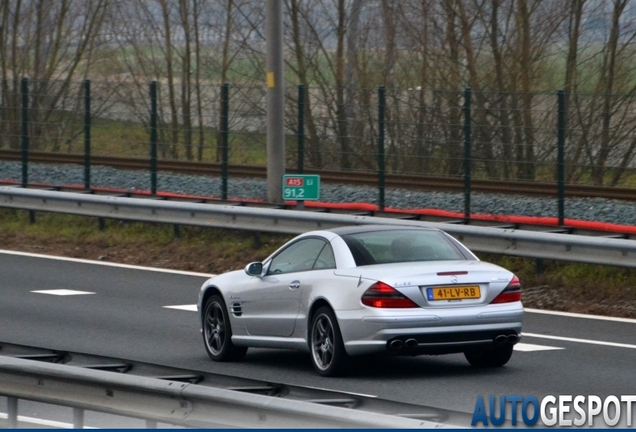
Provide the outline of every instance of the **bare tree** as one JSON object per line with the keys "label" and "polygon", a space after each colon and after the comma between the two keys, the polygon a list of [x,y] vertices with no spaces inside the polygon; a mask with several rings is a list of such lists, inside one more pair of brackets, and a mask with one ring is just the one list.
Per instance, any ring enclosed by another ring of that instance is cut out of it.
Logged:
{"label": "bare tree", "polygon": [[[608,41],[604,51],[600,78],[598,82],[598,87],[601,97],[600,118],[601,122],[600,143],[598,150],[594,151],[588,150],[588,156],[590,160],[594,160],[592,175],[594,183],[601,185],[604,183],[604,177],[607,169],[606,165],[611,154],[620,141],[611,135],[619,130],[612,123],[620,105],[624,103],[624,98],[617,98],[614,93],[619,80],[618,71],[621,54],[636,37],[636,33],[631,31],[621,43],[621,17],[630,0],[614,0]],[[632,141],[624,155],[622,164],[623,170],[631,159],[636,139]],[[611,183],[615,184],[620,177],[620,170],[611,178]],[[628,94],[633,93],[633,87]]]}
{"label": "bare tree", "polygon": [[99,36],[109,4],[107,0],[78,1],[64,0],[53,2],[42,0],[26,2],[18,0],[5,0],[0,7],[1,18],[0,39],[0,64],[2,80],[2,110],[8,134],[13,137],[9,144],[11,148],[18,148],[20,77],[30,78],[30,89],[31,144],[33,148],[43,147],[50,141],[54,150],[58,150],[60,142],[68,139],[70,127],[77,123],[70,114],[77,106],[76,93],[69,94],[72,81],[85,76],[98,57],[94,52],[101,47]]}
{"label": "bare tree", "polygon": [[322,168],[322,156],[317,128],[312,111],[312,94],[309,90],[311,85],[307,66],[305,48],[303,45],[301,13],[300,13],[298,0],[289,0],[287,9],[290,16],[292,31],[292,39],[293,51],[295,55],[295,64],[287,62],[288,67],[295,71],[299,81],[303,85],[306,90],[304,104],[304,114],[309,136],[308,144],[309,162],[311,166],[318,168]]}

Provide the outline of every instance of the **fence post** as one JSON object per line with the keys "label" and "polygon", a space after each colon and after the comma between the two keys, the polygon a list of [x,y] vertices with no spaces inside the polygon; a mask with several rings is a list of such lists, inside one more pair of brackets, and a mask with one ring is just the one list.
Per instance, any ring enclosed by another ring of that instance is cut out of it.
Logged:
{"label": "fence post", "polygon": [[223,83],[221,89],[221,117],[222,161],[222,170],[221,174],[222,186],[221,196],[222,200],[227,200],[228,196],[228,149],[229,127],[229,83]]}
{"label": "fence post", "polygon": [[386,106],[385,87],[381,85],[378,90],[378,129],[379,133],[378,142],[378,164],[379,210],[384,212],[385,204],[385,116]]}
{"label": "fence post", "polygon": [[21,82],[22,108],[22,118],[21,141],[22,176],[21,181],[21,187],[27,187],[28,183],[28,165],[29,153],[28,114],[28,78],[24,77]]}
{"label": "fence post", "polygon": [[464,154],[464,201],[465,199],[464,217],[467,222],[470,218],[471,210],[471,130],[471,107],[472,91],[469,87],[465,89],[464,96]]}
{"label": "fence post", "polygon": [[557,174],[558,196],[558,223],[560,226],[564,225],[564,211],[565,189],[565,168],[564,164],[565,142],[566,121],[565,94],[564,90],[558,90],[558,122],[557,126],[558,132]]}
{"label": "fence post", "polygon": [[85,189],[89,190],[91,181],[91,107],[90,84],[90,80],[84,80],[84,100],[85,104],[84,117],[84,185]]}
{"label": "fence post", "polygon": [[157,124],[158,120],[157,107],[157,81],[152,81],[150,85],[151,113],[150,111],[150,137],[151,181],[151,192],[154,196],[157,192],[157,149],[158,141]]}
{"label": "fence post", "polygon": [[297,138],[298,144],[298,159],[297,163],[298,173],[303,175],[304,171],[304,122],[305,112],[304,106],[305,90],[304,85],[300,84],[298,87],[298,134]]}

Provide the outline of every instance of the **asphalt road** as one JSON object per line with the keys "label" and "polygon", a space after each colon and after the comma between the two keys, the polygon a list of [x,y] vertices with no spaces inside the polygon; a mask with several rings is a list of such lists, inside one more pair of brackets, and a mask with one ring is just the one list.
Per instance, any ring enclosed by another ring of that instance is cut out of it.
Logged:
{"label": "asphalt road", "polygon": [[[198,315],[192,310],[204,275],[182,274],[45,258],[0,252],[0,341],[63,350],[75,351],[294,385],[300,385],[372,395],[385,399],[473,413],[478,395],[535,395],[539,400],[546,395],[596,395],[600,396],[636,394],[636,320],[608,320],[530,312],[525,316],[522,342],[506,367],[493,370],[472,369],[462,355],[407,358],[364,357],[351,376],[344,378],[321,378],[314,372],[307,354],[281,350],[251,349],[243,361],[236,363],[213,363],[206,355],[199,330]],[[50,290],[71,290],[51,293],[41,292]]]}

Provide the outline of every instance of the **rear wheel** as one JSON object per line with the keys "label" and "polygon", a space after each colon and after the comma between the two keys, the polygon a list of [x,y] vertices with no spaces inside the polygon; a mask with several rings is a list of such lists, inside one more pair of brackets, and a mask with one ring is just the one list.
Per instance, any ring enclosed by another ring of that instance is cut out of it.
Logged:
{"label": "rear wheel", "polygon": [[216,361],[231,361],[243,359],[248,348],[235,346],[231,341],[232,333],[230,322],[226,307],[222,298],[218,295],[214,295],[209,298],[204,307],[203,326],[203,336],[205,348],[210,358]]}
{"label": "rear wheel", "polygon": [[467,351],[464,353],[467,360],[472,366],[480,368],[487,368],[500,367],[506,364],[511,358],[513,351],[513,345],[507,345],[499,347]]}
{"label": "rear wheel", "polygon": [[314,367],[319,374],[323,376],[336,376],[341,374],[345,371],[348,358],[344,346],[338,324],[333,311],[327,307],[320,307],[312,318],[310,329],[310,341],[311,357]]}

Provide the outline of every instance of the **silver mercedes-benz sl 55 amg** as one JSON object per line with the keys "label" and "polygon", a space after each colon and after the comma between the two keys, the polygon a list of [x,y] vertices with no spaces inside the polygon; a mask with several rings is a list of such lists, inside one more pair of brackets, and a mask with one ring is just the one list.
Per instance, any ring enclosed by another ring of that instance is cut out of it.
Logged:
{"label": "silver mercedes-benz sl 55 amg", "polygon": [[198,301],[204,345],[209,356],[215,361],[230,361],[243,359],[249,347],[294,349],[309,352],[314,368],[323,376],[341,375],[357,355],[385,352],[392,355],[408,355],[463,353],[470,364],[476,367],[499,367],[507,363],[521,334],[523,314],[520,281],[513,273],[499,266],[481,261],[466,247],[446,233],[438,229],[364,225],[308,232],[298,236],[283,245],[264,261],[250,263],[242,270],[233,271],[210,278],[201,286]]}

